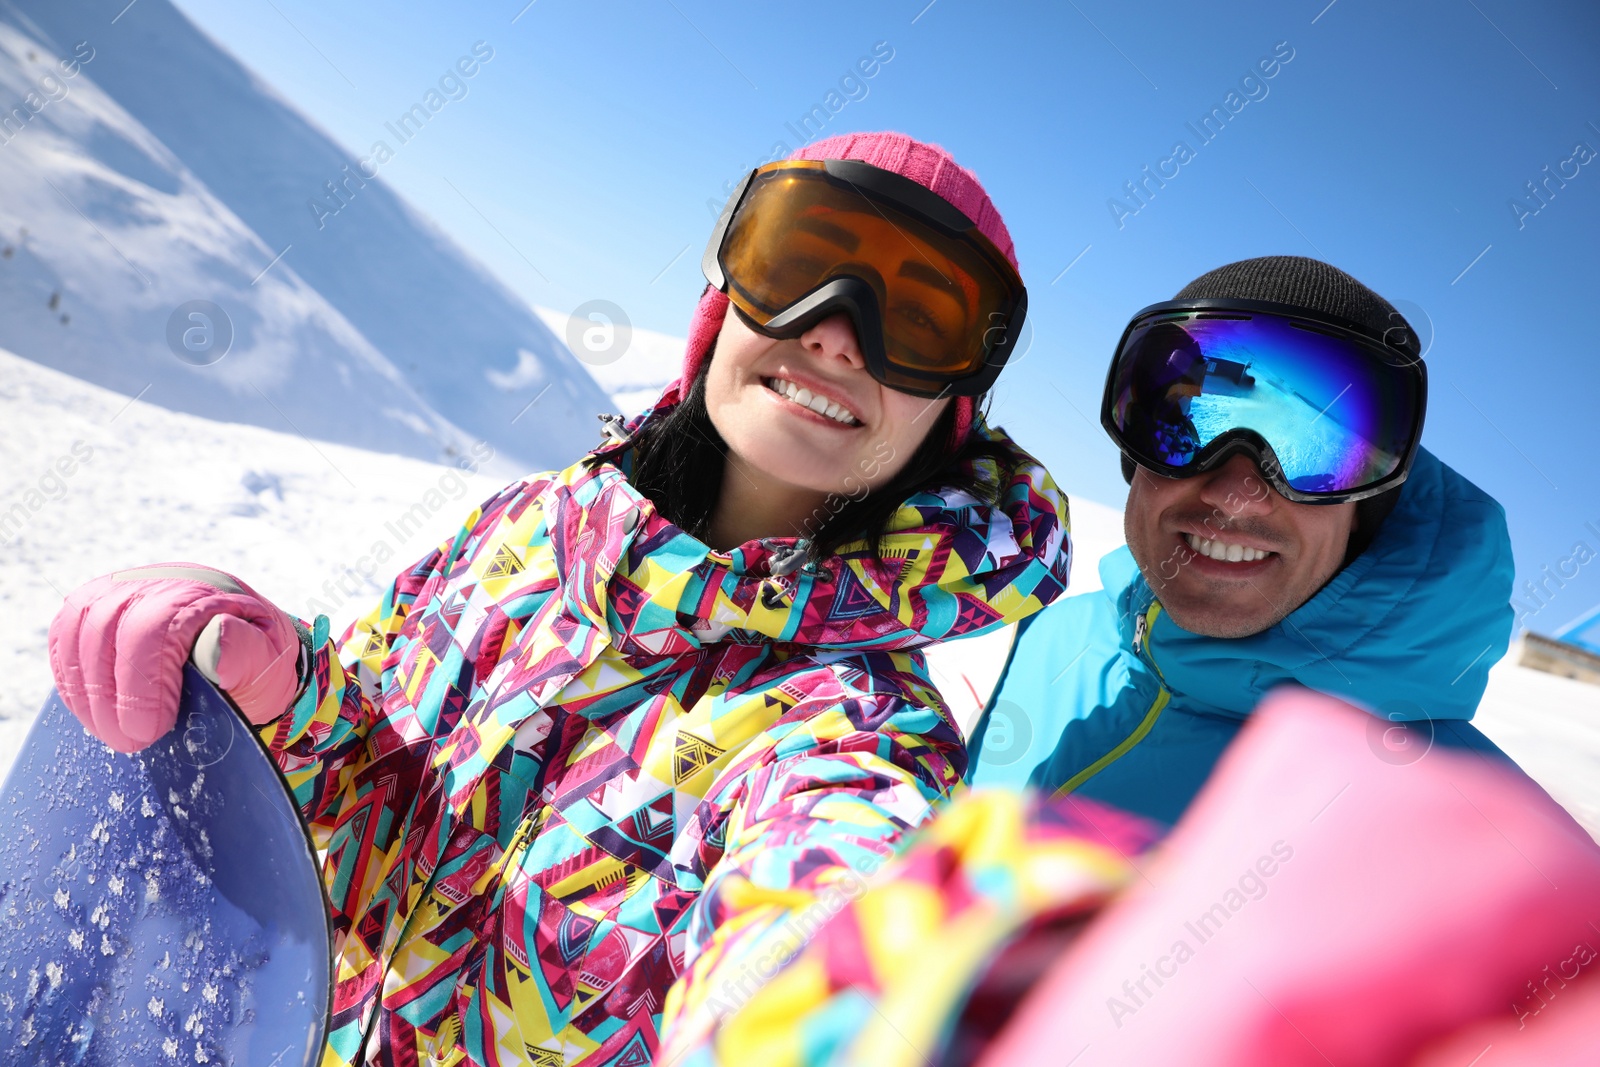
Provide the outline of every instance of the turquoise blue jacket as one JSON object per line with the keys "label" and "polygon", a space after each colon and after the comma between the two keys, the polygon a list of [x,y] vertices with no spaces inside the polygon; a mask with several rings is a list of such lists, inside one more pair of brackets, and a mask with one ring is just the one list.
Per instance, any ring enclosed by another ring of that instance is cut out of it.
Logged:
{"label": "turquoise blue jacket", "polygon": [[[1340,697],[1374,714],[1374,750],[1393,762],[1416,758],[1433,742],[1500,754],[1469,722],[1486,687],[1488,671],[1506,652],[1512,628],[1512,552],[1503,510],[1497,502],[1424,449],[1419,452],[1399,500],[1372,544],[1299,609],[1261,634],[1239,639],[1208,638],[1183,630],[1166,615],[1124,546],[1099,564],[1104,589],[1062,600],[1020,627],[1004,674],[974,734],[968,778],[975,785],[1032,785],[1085,795],[1170,824],[1182,813],[1254,707],[1272,688],[1292,682]],[[1423,721],[1404,742],[1384,720]]]}

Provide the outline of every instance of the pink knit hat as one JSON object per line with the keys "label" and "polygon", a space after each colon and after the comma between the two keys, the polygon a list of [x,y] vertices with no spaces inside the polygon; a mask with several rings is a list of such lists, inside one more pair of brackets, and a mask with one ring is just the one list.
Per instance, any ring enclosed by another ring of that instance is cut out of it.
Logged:
{"label": "pink knit hat", "polygon": [[[958,164],[943,148],[897,133],[860,133],[836,136],[803,147],[788,158],[809,160],[846,159],[862,161],[911,179],[933,191],[974,221],[979,231],[991,240],[1015,268],[1017,264],[1013,241],[1002,219],[975,175]],[[682,377],[669,387],[662,401],[676,403],[699,372],[720,329],[729,301],[725,293],[708,288],[697,306],[689,328]],[[964,443],[973,421],[975,397],[957,397],[953,445]]]}

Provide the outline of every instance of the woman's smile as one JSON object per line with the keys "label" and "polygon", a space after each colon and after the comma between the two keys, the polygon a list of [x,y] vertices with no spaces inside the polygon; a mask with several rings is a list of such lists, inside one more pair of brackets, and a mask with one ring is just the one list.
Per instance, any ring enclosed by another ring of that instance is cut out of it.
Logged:
{"label": "woman's smile", "polygon": [[854,411],[847,400],[840,399],[834,392],[813,381],[797,382],[792,371],[783,376],[762,378],[762,383],[784,409],[790,409],[793,414],[837,428],[846,429],[860,428],[863,421]]}
{"label": "woman's smile", "polygon": [[775,339],[752,330],[732,309],[726,312],[704,383],[707,416],[728,451],[717,522],[713,522],[713,541],[728,547],[778,531],[812,529],[830,497],[856,498],[892,480],[912,458],[949,400],[930,401],[883,386],[867,372],[851,320],[841,312],[812,326],[795,339]]}

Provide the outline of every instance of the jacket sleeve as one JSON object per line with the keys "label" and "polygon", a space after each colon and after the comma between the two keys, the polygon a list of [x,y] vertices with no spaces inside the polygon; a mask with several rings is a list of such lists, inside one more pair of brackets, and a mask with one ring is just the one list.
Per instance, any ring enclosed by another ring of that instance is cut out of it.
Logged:
{"label": "jacket sleeve", "polygon": [[[957,798],[904,843],[903,852],[796,950],[793,961],[733,1012],[715,1020],[693,1041],[676,1044],[674,1067],[753,1063],[768,1067],[860,1063],[897,1067],[942,1062],[941,1050],[985,970],[1008,945],[1031,936],[1036,923],[1086,918],[1131,880],[1137,865],[1126,857],[1143,853],[1157,837],[1157,828],[1122,813],[1072,798],[1054,801],[1015,790],[981,790]],[[1005,995],[1014,997],[1024,975],[1010,968],[1004,979]],[[1047,950],[1034,938],[1034,959]]]}
{"label": "jacket sleeve", "polygon": [[966,755],[959,734],[935,696],[925,707],[884,695],[874,708],[861,699],[844,700],[808,716],[801,705],[772,729],[779,740],[740,775],[725,832],[725,851],[712,868],[691,916],[686,970],[668,996],[663,1023],[664,1064],[698,1044],[784,967],[823,923],[865,892],[868,880],[908,830],[922,823],[959,782]]}
{"label": "jacket sleeve", "polygon": [[279,765],[312,832],[314,843],[321,849],[333,828],[339,794],[368,754],[368,738],[384,714],[383,696],[393,682],[404,643],[417,636],[416,622],[429,600],[442,590],[455,563],[469,557],[480,536],[512,502],[540,493],[543,478],[513,483],[470,513],[457,532],[396,577],[377,605],[350,625],[338,641],[332,641],[328,617],[319,614],[310,625],[312,654],[306,687],[289,711],[260,730],[260,736]]}

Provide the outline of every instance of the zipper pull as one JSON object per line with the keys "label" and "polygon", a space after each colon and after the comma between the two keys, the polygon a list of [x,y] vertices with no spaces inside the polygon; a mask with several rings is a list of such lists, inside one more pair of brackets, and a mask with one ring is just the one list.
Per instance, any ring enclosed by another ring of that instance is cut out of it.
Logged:
{"label": "zipper pull", "polygon": [[1136,617],[1134,626],[1133,649],[1136,653],[1142,653],[1147,629],[1147,613],[1141,612]]}
{"label": "zipper pull", "polygon": [[631,440],[631,436],[625,430],[625,420],[623,416],[616,414],[601,414],[597,416],[602,424],[602,433],[608,442],[601,447],[609,447],[628,444]]}
{"label": "zipper pull", "polygon": [[776,578],[786,576],[800,568],[809,560],[811,544],[808,539],[798,538],[792,547],[778,547],[772,550],[769,562],[769,573]]}

